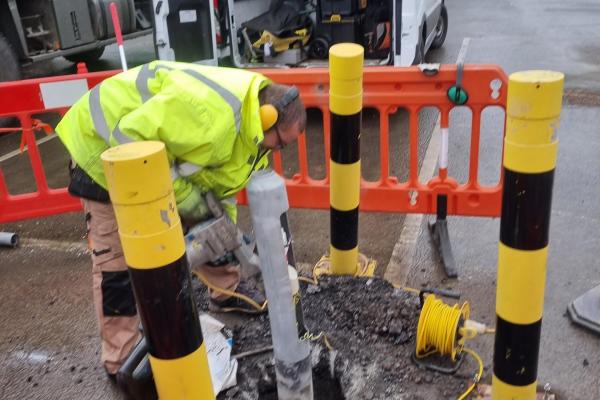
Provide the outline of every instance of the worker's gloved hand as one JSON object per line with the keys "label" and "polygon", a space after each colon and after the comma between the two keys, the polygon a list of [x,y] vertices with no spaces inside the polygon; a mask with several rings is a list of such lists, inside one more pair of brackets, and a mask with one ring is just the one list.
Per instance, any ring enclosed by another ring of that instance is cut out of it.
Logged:
{"label": "worker's gloved hand", "polygon": [[221,266],[237,264],[238,263],[236,258],[233,252],[229,251],[227,251],[224,255],[215,260],[214,260],[207,262],[207,265],[213,267],[219,267]]}
{"label": "worker's gloved hand", "polygon": [[189,195],[182,201],[178,205],[178,211],[184,225],[189,227],[194,225],[211,217],[211,215],[201,190],[194,185]]}

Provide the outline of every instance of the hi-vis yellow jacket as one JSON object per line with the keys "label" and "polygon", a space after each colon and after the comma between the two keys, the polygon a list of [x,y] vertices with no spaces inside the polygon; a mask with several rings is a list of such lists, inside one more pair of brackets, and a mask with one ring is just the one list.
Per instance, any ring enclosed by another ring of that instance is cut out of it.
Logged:
{"label": "hi-vis yellow jacket", "polygon": [[[230,199],[245,186],[252,172],[268,165],[267,152],[258,146],[264,138],[260,120],[258,94],[261,89],[270,83],[263,75],[244,70],[212,67],[183,63],[155,61],[114,76],[100,83],[73,105],[56,128],[57,133],[75,161],[95,182],[106,188],[100,154],[110,146],[141,140],[157,140],[165,143],[170,162],[176,200],[180,204],[188,198],[196,185],[202,191],[212,190],[221,200]],[[226,207],[235,220],[234,207]]]}

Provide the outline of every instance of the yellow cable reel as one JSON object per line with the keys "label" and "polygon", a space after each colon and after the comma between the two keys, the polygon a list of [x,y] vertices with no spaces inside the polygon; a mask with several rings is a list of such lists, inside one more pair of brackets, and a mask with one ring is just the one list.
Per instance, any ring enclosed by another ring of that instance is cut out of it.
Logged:
{"label": "yellow cable reel", "polygon": [[461,353],[464,348],[465,340],[470,339],[476,335],[474,330],[465,328],[463,323],[469,319],[470,311],[469,303],[465,302],[460,306],[457,304],[450,306],[445,303],[434,295],[430,294],[425,297],[418,323],[416,342],[416,358],[423,358],[436,353],[443,355],[449,355],[454,363],[457,359],[457,355]]}
{"label": "yellow cable reel", "polygon": [[[467,301],[460,305],[456,304],[451,306],[445,303],[434,295],[421,293],[422,308],[419,318],[417,330],[415,353],[413,355],[413,361],[421,366],[434,371],[451,374],[457,371],[463,360],[463,352],[471,355],[479,363],[479,372],[475,375],[472,385],[457,399],[464,400],[475,387],[483,375],[483,363],[479,355],[471,349],[465,348],[465,342],[475,337],[479,333],[475,327],[469,326],[470,307]],[[446,368],[427,363],[421,360],[435,354],[450,357],[454,365],[450,368]]]}

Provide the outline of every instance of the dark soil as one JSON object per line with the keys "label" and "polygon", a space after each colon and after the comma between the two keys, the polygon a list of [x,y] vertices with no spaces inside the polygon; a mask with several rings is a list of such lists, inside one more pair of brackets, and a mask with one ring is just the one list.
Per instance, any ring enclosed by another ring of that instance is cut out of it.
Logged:
{"label": "dark soil", "polygon": [[[302,285],[302,300],[306,325],[316,336],[323,330],[334,349],[331,353],[320,341],[314,341],[312,348],[313,380],[316,399],[340,400],[345,399],[421,399],[425,400],[457,398],[468,386],[476,366],[466,361],[460,371],[452,377],[418,368],[410,359],[414,349],[414,339],[420,308],[418,296],[394,288],[387,282],[378,278],[325,277],[316,286]],[[267,400],[276,399],[276,386],[272,352],[240,360],[237,386],[220,395],[218,399],[254,399]],[[228,322],[234,333],[234,354],[260,348],[271,344],[268,315],[238,318],[232,323]],[[206,290],[195,281],[194,288],[200,310],[207,310]]]}

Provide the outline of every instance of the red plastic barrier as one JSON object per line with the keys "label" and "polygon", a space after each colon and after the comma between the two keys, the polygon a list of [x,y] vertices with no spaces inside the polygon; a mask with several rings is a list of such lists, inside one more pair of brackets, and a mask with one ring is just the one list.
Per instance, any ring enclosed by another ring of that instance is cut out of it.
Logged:
{"label": "red plastic barrier", "polygon": [[[49,187],[34,132],[42,129],[48,134],[52,133],[52,128],[31,116],[47,112],[56,112],[63,115],[72,103],[70,97],[74,97],[76,88],[82,89],[91,87],[119,71],[88,73],[13,82],[0,83],[0,116],[16,117],[20,123],[20,128],[0,128],[0,135],[20,130],[21,138],[21,150],[27,149],[27,153],[38,191],[11,196],[7,188],[1,162],[0,166],[0,223],[46,216],[80,210],[81,206],[80,200],[69,195],[66,188],[53,189]],[[57,96],[64,90],[64,104],[60,104],[61,98]],[[6,152],[1,151],[0,157]]]}
{"label": "red plastic barrier", "polygon": [[[419,182],[418,175],[419,111],[425,107],[436,107],[440,112],[441,128],[448,128],[450,111],[456,106],[447,99],[447,90],[456,83],[456,65],[444,65],[435,76],[425,76],[418,67],[405,68],[381,67],[365,68],[363,81],[364,91],[363,108],[375,108],[380,114],[380,179],[375,182],[361,181],[360,211],[418,213],[432,214],[436,212],[438,194],[448,195],[448,214],[459,215],[499,217],[501,208],[501,182],[492,186],[483,186],[477,181],[478,174],[481,115],[485,107],[498,106],[505,109],[506,99],[507,77],[500,67],[491,65],[467,65],[464,69],[462,86],[469,94],[468,106],[472,113],[472,127],[469,160],[469,179],[462,186],[442,168],[437,176],[426,182]],[[308,173],[308,159],[305,137],[300,137],[298,145],[298,156],[299,172],[286,182],[291,207],[329,209],[329,139],[330,131],[328,103],[328,69],[284,70],[269,70],[267,75],[279,83],[298,85],[306,108],[319,108],[323,114],[325,155],[327,171],[326,179],[318,180],[311,179]],[[390,175],[389,148],[390,125],[388,116],[401,108],[409,111],[409,179],[404,182],[398,182],[396,177]],[[274,167],[280,174],[282,170],[281,156],[274,154]],[[497,91],[491,88],[492,81],[499,81],[501,85]]]}
{"label": "red plastic barrier", "polygon": [[[455,107],[447,98],[446,92],[456,81],[456,66],[442,66],[435,76],[426,76],[417,67],[405,68],[381,67],[366,68],[364,75],[364,108],[375,108],[380,114],[380,179],[375,182],[361,181],[361,211],[420,213],[436,213],[436,195],[445,194],[448,198],[448,214],[496,217],[500,215],[501,197],[501,183],[491,186],[483,186],[477,181],[478,171],[481,113],[487,106],[499,106],[505,109],[507,77],[499,67],[488,65],[465,65],[462,85],[469,94],[468,106],[472,112],[469,177],[465,184],[460,184],[443,169],[433,179],[420,183],[418,176],[419,111],[425,107],[436,107],[440,112],[441,128],[448,127],[450,110]],[[0,165],[0,223],[80,210],[80,201],[68,195],[66,188],[49,189],[34,133],[35,129],[49,129],[31,116],[50,111],[63,114],[77,97],[103,80],[120,71],[106,71],[4,83],[0,83],[0,117],[16,116],[21,124],[22,144],[27,146],[27,151],[37,186],[37,191],[13,196],[8,191]],[[306,138],[301,136],[298,143],[298,172],[286,182],[291,207],[329,209],[329,150],[328,69],[259,70],[278,83],[296,85],[307,108],[319,108],[323,114],[326,178],[319,180],[309,177]],[[409,111],[409,172],[407,181],[399,182],[389,171],[389,115],[401,108]],[[274,168],[281,173],[282,161],[279,154],[274,154]],[[498,92],[491,89],[491,82],[497,80],[502,84]],[[245,192],[238,195],[241,203],[246,203]],[[1,129],[0,134],[15,129]]]}

